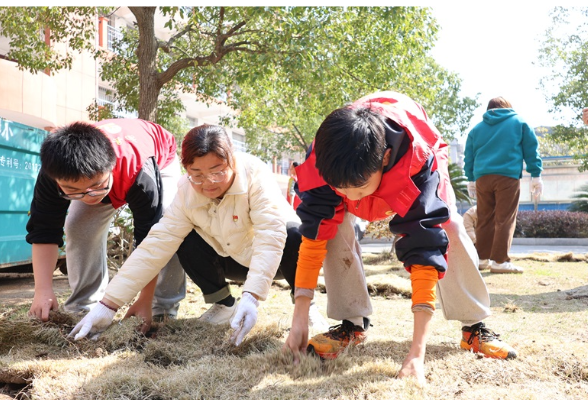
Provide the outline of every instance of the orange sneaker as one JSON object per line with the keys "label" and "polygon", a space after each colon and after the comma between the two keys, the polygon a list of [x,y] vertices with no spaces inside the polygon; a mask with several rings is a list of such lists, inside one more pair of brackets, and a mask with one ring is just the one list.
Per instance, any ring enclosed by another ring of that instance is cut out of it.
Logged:
{"label": "orange sneaker", "polygon": [[322,359],[334,359],[346,348],[350,345],[356,345],[362,343],[366,338],[367,334],[365,329],[347,320],[343,320],[341,324],[329,328],[328,332],[316,335],[309,340],[307,351],[310,354],[316,354]]}
{"label": "orange sneaker", "polygon": [[485,327],[484,323],[481,322],[469,327],[462,327],[462,338],[460,346],[463,349],[482,354],[486,357],[502,359],[513,359],[517,357],[516,351],[509,345],[499,339],[500,335]]}

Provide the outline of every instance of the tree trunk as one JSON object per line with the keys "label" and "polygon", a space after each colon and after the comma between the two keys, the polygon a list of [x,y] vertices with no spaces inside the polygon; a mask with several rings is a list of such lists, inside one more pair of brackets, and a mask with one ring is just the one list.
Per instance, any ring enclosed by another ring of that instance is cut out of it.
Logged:
{"label": "tree trunk", "polygon": [[139,91],[139,103],[138,110],[139,118],[150,121],[155,122],[157,115],[157,101],[161,88],[156,67],[157,47],[158,49],[154,26],[154,16],[156,11],[156,7],[128,7],[136,18],[139,34],[139,43],[137,51],[138,60],[139,80],[140,84]]}

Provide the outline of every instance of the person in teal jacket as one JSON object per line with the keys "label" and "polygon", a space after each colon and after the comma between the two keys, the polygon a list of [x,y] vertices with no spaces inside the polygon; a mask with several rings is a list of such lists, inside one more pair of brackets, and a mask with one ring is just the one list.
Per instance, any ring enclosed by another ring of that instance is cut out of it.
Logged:
{"label": "person in teal jacket", "polygon": [[523,269],[510,263],[509,252],[516,223],[520,191],[520,183],[524,160],[527,172],[531,174],[531,191],[533,196],[537,198],[542,194],[543,186],[541,177],[542,163],[538,150],[538,141],[534,131],[512,108],[511,103],[502,97],[497,97],[490,100],[482,121],[469,132],[466,143],[464,165],[470,197],[477,199],[478,223],[475,230],[477,239],[476,247],[480,258],[480,269],[489,266],[492,273],[522,273]]}

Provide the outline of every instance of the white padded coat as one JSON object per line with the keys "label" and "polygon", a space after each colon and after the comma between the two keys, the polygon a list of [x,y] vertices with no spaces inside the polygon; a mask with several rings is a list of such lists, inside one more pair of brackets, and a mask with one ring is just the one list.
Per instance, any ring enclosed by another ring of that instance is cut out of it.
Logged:
{"label": "white padded coat", "polygon": [[179,181],[177,194],[159,222],[153,226],[148,235],[127,260],[107,287],[104,297],[120,306],[131,301],[138,292],[157,275],[177,250],[192,228],[221,256],[230,257],[250,270],[242,289],[257,295],[261,300],[265,300],[280,263],[286,239],[286,224],[290,221],[301,222],[282,193],[268,166],[252,155],[236,152],[235,156],[235,178],[233,183],[220,201],[208,198],[196,192],[185,175]]}

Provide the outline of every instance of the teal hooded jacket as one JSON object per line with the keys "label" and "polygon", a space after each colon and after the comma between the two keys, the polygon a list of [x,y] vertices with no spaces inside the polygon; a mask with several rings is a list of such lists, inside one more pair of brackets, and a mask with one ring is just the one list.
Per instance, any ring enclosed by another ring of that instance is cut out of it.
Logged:
{"label": "teal hooded jacket", "polygon": [[538,150],[538,142],[534,130],[512,109],[506,108],[488,110],[483,116],[483,121],[478,124],[469,132],[466,142],[464,164],[465,175],[469,181],[474,181],[485,175],[495,174],[518,179],[522,178],[523,162],[525,162],[527,171],[533,177],[539,177],[543,169],[542,162]]}

